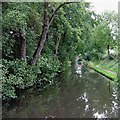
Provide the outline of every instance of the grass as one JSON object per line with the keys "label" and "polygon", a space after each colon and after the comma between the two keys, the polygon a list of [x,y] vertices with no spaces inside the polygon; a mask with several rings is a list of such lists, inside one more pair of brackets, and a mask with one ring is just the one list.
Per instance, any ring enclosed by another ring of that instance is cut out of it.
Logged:
{"label": "grass", "polygon": [[107,60],[109,59],[102,61],[98,62],[100,61],[94,62],[94,64],[99,66],[103,68],[111,71],[114,72],[118,73],[118,60]]}
{"label": "grass", "polygon": [[89,64],[88,64],[90,68],[91,68],[105,76],[113,80],[115,80],[117,77],[118,65],[116,61],[111,61],[105,60],[107,61],[103,61],[97,62],[99,61],[95,62],[89,62]]}

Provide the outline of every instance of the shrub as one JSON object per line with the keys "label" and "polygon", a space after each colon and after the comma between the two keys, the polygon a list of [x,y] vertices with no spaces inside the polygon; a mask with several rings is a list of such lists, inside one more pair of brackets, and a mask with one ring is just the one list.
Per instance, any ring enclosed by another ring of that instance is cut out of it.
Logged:
{"label": "shrub", "polygon": [[54,79],[53,79],[59,70],[60,65],[60,61],[59,60],[55,60],[51,57],[49,55],[49,59],[48,57],[42,57],[41,55],[41,57],[36,65],[31,66],[26,63],[28,62],[22,61],[18,59],[11,61],[10,61],[3,59],[2,66],[2,75],[2,96],[3,100],[11,98],[16,98],[16,88],[21,89],[29,88],[29,87],[34,85],[37,84],[42,85],[46,84],[50,84],[54,83]]}
{"label": "shrub", "polygon": [[59,71],[60,66],[61,64],[59,60],[58,59],[54,59],[52,56],[44,57],[42,55],[38,62],[38,65],[36,66],[40,66],[41,74],[39,74],[38,79],[40,80],[35,81],[38,83],[36,84],[41,84],[41,82],[44,82],[50,84],[54,83],[54,79],[53,79],[57,74]]}
{"label": "shrub", "polygon": [[3,96],[2,94],[3,99],[8,98],[15,98],[16,96],[15,92],[15,88],[23,89],[27,88],[31,86],[33,86],[33,85],[35,82],[37,78],[37,74],[40,74],[41,73],[40,68],[38,70],[38,66],[32,66],[32,67],[25,62],[23,61],[17,60],[19,59],[12,61],[8,61],[3,59],[3,64],[2,68],[3,70],[2,74],[3,72],[3,78],[2,76],[3,82],[2,81]]}

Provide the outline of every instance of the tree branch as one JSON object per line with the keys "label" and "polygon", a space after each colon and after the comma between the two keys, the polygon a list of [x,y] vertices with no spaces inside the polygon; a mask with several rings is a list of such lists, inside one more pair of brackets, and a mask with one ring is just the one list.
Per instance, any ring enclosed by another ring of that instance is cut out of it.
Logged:
{"label": "tree branch", "polygon": [[49,26],[50,26],[52,22],[55,15],[60,8],[67,4],[73,3],[77,3],[75,2],[65,2],[61,4],[60,4],[52,14],[52,15],[49,22]]}

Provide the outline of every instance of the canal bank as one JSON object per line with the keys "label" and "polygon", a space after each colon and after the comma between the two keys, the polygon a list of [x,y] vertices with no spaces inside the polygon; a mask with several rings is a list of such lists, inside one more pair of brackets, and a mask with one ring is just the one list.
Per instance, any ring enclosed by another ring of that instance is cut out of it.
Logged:
{"label": "canal bank", "polygon": [[[109,68],[105,67],[105,65],[102,66],[102,65],[92,62],[88,62],[88,67],[92,69],[106,77],[110,79],[115,81],[117,78],[117,72],[118,66],[116,66],[115,71],[111,69],[107,69]],[[103,68],[103,66],[104,66],[104,67]]]}

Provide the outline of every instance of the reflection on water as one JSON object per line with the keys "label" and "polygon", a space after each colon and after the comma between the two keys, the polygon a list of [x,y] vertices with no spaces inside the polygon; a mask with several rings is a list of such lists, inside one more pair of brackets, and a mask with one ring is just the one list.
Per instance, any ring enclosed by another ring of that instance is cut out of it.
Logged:
{"label": "reflection on water", "polygon": [[18,99],[7,108],[3,110],[3,117],[7,117],[26,118],[117,118],[118,108],[117,94],[117,90],[116,86],[105,78],[96,73],[92,72],[87,72],[83,74],[82,74],[81,78],[76,76],[77,75],[68,71],[69,72],[62,76],[61,81],[61,83],[55,86],[51,86],[47,88],[42,91],[41,90],[37,90],[33,92],[28,94],[26,93]]}
{"label": "reflection on water", "polygon": [[78,67],[76,71],[76,73],[80,76],[78,77],[82,77],[82,68],[80,67]]}
{"label": "reflection on water", "polygon": [[82,66],[84,65],[76,63],[75,65],[75,69],[76,73],[79,77],[82,77]]}

